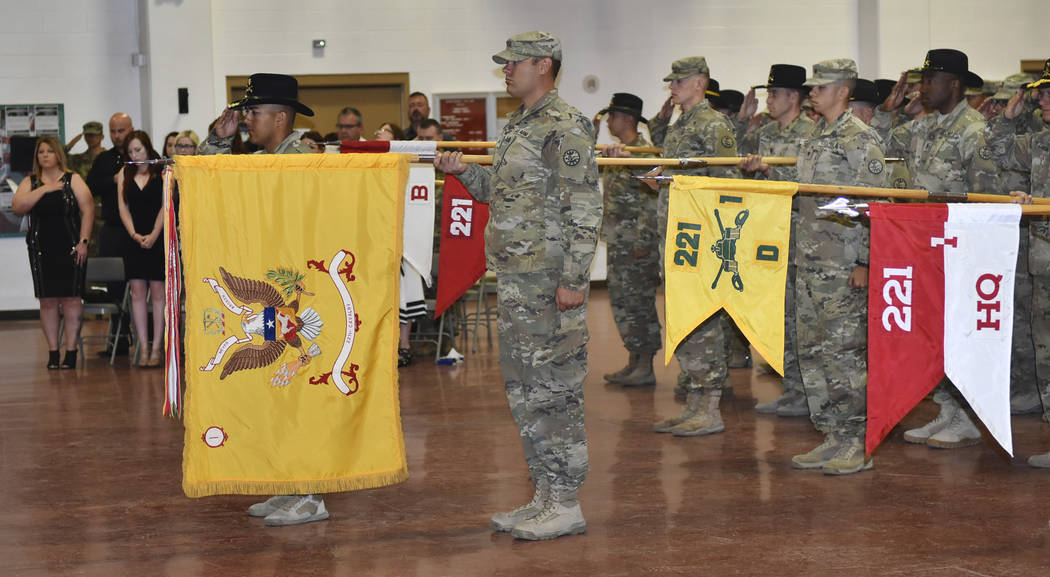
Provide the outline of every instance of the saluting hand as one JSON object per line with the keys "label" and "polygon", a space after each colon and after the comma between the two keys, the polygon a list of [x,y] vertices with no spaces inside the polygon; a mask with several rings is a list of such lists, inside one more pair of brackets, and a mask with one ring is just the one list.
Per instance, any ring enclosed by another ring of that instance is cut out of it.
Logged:
{"label": "saluting hand", "polygon": [[668,97],[666,101],[663,104],[660,111],[657,115],[658,119],[665,120],[669,119],[673,112],[674,104],[671,97]]}
{"label": "saluting hand", "polygon": [[1024,109],[1026,89],[1022,88],[1010,98],[1003,111],[1004,116],[1008,119],[1014,119],[1022,113]]}
{"label": "saluting hand", "polygon": [[742,105],[736,117],[741,120],[750,119],[757,113],[758,105],[758,101],[755,95],[755,89],[751,88],[746,94]]}
{"label": "saluting hand", "polygon": [[887,112],[895,110],[901,106],[906,95],[906,72],[901,74],[900,78],[894,86],[890,94],[884,102],[880,105],[880,109]]}
{"label": "saluting hand", "polygon": [[238,111],[226,108],[217,120],[214,127],[215,134],[221,138],[225,138],[233,136],[236,132],[239,126],[239,115]]}

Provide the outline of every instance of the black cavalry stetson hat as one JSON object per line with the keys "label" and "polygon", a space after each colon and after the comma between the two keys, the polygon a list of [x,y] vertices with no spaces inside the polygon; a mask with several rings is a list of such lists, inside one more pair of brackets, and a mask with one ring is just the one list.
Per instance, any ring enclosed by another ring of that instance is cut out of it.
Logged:
{"label": "black cavalry stetson hat", "polygon": [[850,96],[850,101],[865,102],[878,106],[882,102],[875,83],[869,80],[863,79],[857,79],[855,86]]}
{"label": "black cavalry stetson hat", "polygon": [[983,79],[968,69],[968,58],[965,53],[952,49],[934,49],[928,51],[924,64],[920,69],[921,72],[932,71],[941,71],[959,75],[966,87],[979,87],[983,85]]}
{"label": "black cavalry stetson hat", "polygon": [[298,101],[298,82],[294,77],[281,74],[257,73],[250,76],[244,97],[230,105],[229,109],[237,109],[256,104],[278,104],[292,107],[298,113],[312,117],[314,113],[310,108]]}
{"label": "black cavalry stetson hat", "polygon": [[641,122],[647,123],[647,120],[642,116],[643,100],[637,96],[629,93],[614,93],[609,105],[597,114],[603,115],[610,111],[616,111],[632,115]]}
{"label": "black cavalry stetson hat", "polygon": [[799,66],[787,64],[775,64],[770,67],[770,71],[767,84],[754,86],[755,89],[762,88],[789,88],[799,90],[808,90],[809,87],[803,85],[806,79],[807,72],[806,68]]}

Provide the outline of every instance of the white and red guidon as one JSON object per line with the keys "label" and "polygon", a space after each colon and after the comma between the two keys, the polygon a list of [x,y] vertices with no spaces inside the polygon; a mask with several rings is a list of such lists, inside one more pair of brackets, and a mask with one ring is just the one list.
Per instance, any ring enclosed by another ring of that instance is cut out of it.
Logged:
{"label": "white and red guidon", "polygon": [[875,203],[870,206],[871,226],[868,328],[869,340],[867,453],[871,453],[884,437],[945,375],[956,386],[998,443],[1012,456],[1009,392],[1015,266],[1018,252],[1020,205],[1011,204],[895,204]]}

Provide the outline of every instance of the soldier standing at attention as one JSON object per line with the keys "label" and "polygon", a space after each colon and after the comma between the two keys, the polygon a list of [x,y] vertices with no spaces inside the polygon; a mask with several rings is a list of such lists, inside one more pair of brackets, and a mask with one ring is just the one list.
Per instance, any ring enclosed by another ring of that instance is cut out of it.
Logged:
{"label": "soldier standing at attention", "polygon": [[[257,73],[250,76],[245,96],[225,109],[215,122],[212,131],[199,147],[200,154],[230,154],[234,137],[238,129],[242,111],[249,131],[249,140],[260,148],[253,154],[308,154],[314,151],[300,140],[298,133],[293,130],[296,112],[313,117],[313,110],[298,101],[298,83],[294,77],[278,74]],[[264,517],[266,526],[287,526],[323,520],[330,516],[320,495],[279,495],[249,507],[248,514],[254,517]]]}
{"label": "soldier standing at attention", "polygon": [[[741,163],[741,170],[746,175],[753,174],[769,179],[783,181],[798,181],[797,166],[783,166],[769,167],[765,172],[756,172],[762,156],[797,157],[803,140],[814,130],[815,123],[802,112],[802,104],[808,93],[808,88],[804,86],[806,71],[804,67],[786,64],[776,64],[771,67],[767,85],[755,87],[767,89],[766,104],[771,121],[748,133],[740,143],[740,152],[748,155]],[[783,394],[775,400],[755,405],[756,412],[786,417],[810,415],[799,369],[796,352],[795,301],[795,224],[798,218],[798,197],[792,199],[792,215],[787,278],[785,294],[785,332],[784,373],[782,380]]]}
{"label": "soldier standing at attention", "polygon": [[[657,198],[647,185],[636,180],[628,167],[607,167],[603,171],[604,209],[602,225],[602,237],[608,245],[607,276],[610,303],[616,324],[629,355],[629,364],[620,371],[603,377],[608,381],[628,386],[655,385],[653,359],[661,344],[661,327],[655,306],[656,292],[660,283],[659,243],[663,236],[657,226]],[[615,93],[608,107],[598,113],[605,114],[610,133],[620,141],[605,147],[603,155],[609,157],[630,157],[630,153],[623,150],[624,146],[650,146],[638,130],[638,122],[648,122],[642,115],[643,100],[633,94]]]}
{"label": "soldier standing at attention", "polygon": [[490,219],[485,232],[487,267],[498,274],[500,364],[512,415],[518,426],[535,493],[530,502],[507,513],[496,513],[490,521],[494,530],[509,531],[518,539],[541,540],[585,532],[586,524],[577,498],[589,466],[584,422],[583,383],[587,370],[587,341],[586,310],[590,266],[596,247],[602,207],[594,149],[594,129],[590,120],[560,98],[554,84],[562,61],[561,41],[548,33],[536,31],[513,35],[493,60],[503,66],[508,94],[522,99],[522,106],[508,116],[508,122],[497,142],[492,168],[462,164],[460,152],[443,152],[435,158],[435,168],[458,177],[477,200],[490,203]]}
{"label": "soldier standing at attention", "polygon": [[[796,286],[797,354],[812,421],[826,440],[809,452],[792,457],[792,466],[801,469],[821,469],[828,475],[850,474],[871,468],[873,461],[865,457],[864,442],[866,430],[866,331],[869,230],[859,222],[836,214],[818,214],[818,207],[825,199],[813,196],[799,197],[795,260],[797,268]],[[884,156],[877,133],[848,111],[849,98],[858,74],[854,60],[834,59],[816,63],[812,77],[804,84],[811,86],[810,101],[821,117],[810,137],[803,142],[797,162],[799,182],[834,185],[883,186],[885,178]],[[758,168],[764,171],[768,165],[760,164]]]}
{"label": "soldier standing at attention", "polygon": [[[984,132],[986,124],[983,116],[969,105],[963,94],[967,86],[980,86],[984,82],[968,68],[968,58],[963,52],[950,49],[929,50],[921,72],[920,97],[923,107],[931,112],[892,130],[886,147],[887,155],[904,157],[914,187],[938,193],[976,192],[991,193],[998,191],[998,170],[985,141]],[[955,391],[945,381],[935,390],[934,401],[941,406],[938,416],[928,424],[905,432],[904,441],[945,449],[974,445],[980,441],[981,433],[962,406]],[[896,101],[888,103],[892,109],[900,105],[898,92],[891,96]]]}
{"label": "soldier standing at attention", "polygon": [[[711,108],[704,97],[711,76],[705,57],[695,56],[674,61],[672,71],[663,81],[670,82],[671,95],[657,115],[649,121],[650,133],[656,146],[663,146],[663,157],[670,158],[714,156],[736,156],[737,151],[734,127],[725,116]],[[671,433],[677,436],[696,436],[720,433],[724,428],[719,406],[723,390],[728,381],[728,339],[733,335],[727,312],[719,311],[701,325],[678,346],[675,355],[685,376],[681,383],[686,393],[686,406],[678,416],[656,422],[653,428],[657,433]],[[705,167],[672,171],[677,174],[719,177],[740,177],[735,167]],[[665,231],[668,211],[668,188],[661,187],[658,202],[658,230]],[[675,104],[681,108],[681,114],[674,124],[669,123]]]}
{"label": "soldier standing at attention", "polygon": [[[1046,198],[1050,196],[1050,129],[1025,133],[1025,127],[1032,121],[1025,108],[1026,90],[1035,90],[1043,121],[1050,122],[1050,60],[1046,60],[1040,79],[1020,88],[1004,107],[1003,114],[992,119],[988,124],[987,135],[992,154],[1002,169],[1028,171],[1030,176],[1030,191],[1010,191],[1011,195],[1020,197],[1028,204],[1032,197]],[[1044,410],[1044,418],[1050,411],[1050,319],[1050,219],[1046,216],[1033,216],[1026,219],[1030,221],[1028,244],[1028,267],[1032,284],[1031,327],[1036,355],[1036,373]],[[1050,452],[1029,457],[1028,465],[1040,468],[1050,468]]]}

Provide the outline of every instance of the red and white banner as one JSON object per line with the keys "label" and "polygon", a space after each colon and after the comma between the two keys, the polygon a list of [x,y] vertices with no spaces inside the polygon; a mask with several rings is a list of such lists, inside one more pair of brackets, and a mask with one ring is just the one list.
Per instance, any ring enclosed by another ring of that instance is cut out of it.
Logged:
{"label": "red and white banner", "polygon": [[402,153],[424,155],[435,155],[437,150],[436,141],[359,141],[345,140],[341,142],[340,152],[345,153]]}
{"label": "red and white banner", "polygon": [[871,453],[890,431],[946,374],[952,381],[999,444],[1012,456],[1009,399],[1014,277],[1018,246],[1019,204],[898,204],[874,203],[870,206],[871,226],[871,249],[868,329],[869,337],[867,453]]}
{"label": "red and white banner", "polygon": [[439,250],[439,266],[435,318],[439,317],[450,306],[483,275],[486,269],[484,233],[489,217],[489,205],[474,199],[459,180],[446,174],[442,202],[442,226]]}

